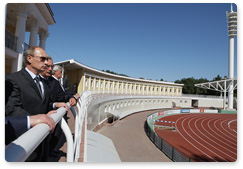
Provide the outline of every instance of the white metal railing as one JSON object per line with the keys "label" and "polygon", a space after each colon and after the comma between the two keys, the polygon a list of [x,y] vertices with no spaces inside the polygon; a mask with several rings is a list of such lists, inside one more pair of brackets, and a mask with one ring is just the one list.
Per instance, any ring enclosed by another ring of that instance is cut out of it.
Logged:
{"label": "white metal railing", "polygon": [[[29,156],[45,138],[50,132],[49,126],[46,124],[42,123],[37,125],[26,132],[14,141],[9,144],[5,149],[5,160],[9,162],[22,162],[26,160]],[[73,156],[70,154],[73,154],[73,145],[72,143],[73,141],[71,132],[66,122],[62,117],[66,114],[66,109],[64,108],[59,108],[56,113],[50,115],[54,120],[56,124],[60,121],[61,121],[61,127],[67,139],[67,161],[73,161]],[[68,102],[68,106],[70,106],[69,104]]]}
{"label": "white metal railing", "polygon": [[78,160],[80,157],[80,146],[82,138],[82,132],[84,120],[87,112],[88,103],[89,104],[92,98],[92,93],[89,91],[84,91],[80,96],[79,102],[78,102],[76,106],[79,113],[77,113],[74,107],[71,107],[71,110],[74,115],[75,119],[75,127],[74,144],[74,162],[78,162]]}
{"label": "white metal railing", "polygon": [[[75,127],[74,140],[71,131],[63,117],[66,113],[66,108],[59,108],[56,113],[50,115],[54,120],[56,124],[60,124],[63,131],[65,135],[67,142],[67,156],[66,158],[67,162],[77,162],[79,157],[80,151],[80,146],[82,138],[82,130],[84,119],[86,115],[87,111],[87,107],[91,100],[92,96],[90,91],[86,91],[79,95],[81,95],[77,103],[78,114],[73,106],[71,108],[68,102],[67,104],[74,116],[75,120]],[[49,127],[47,124],[42,123],[37,125],[29,130],[18,138],[5,147],[5,160],[9,162],[22,162],[26,160],[30,155],[45,138],[50,132]]]}

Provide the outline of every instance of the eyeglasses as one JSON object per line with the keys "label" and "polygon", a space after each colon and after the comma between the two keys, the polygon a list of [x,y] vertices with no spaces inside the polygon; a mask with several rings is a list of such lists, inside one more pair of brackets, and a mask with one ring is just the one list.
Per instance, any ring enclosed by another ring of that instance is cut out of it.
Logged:
{"label": "eyeglasses", "polygon": [[53,65],[46,65],[47,68],[51,67],[52,68],[55,66]]}
{"label": "eyeglasses", "polygon": [[50,59],[48,57],[40,56],[35,56],[31,55],[31,56],[40,58],[40,61],[43,62],[48,61]]}

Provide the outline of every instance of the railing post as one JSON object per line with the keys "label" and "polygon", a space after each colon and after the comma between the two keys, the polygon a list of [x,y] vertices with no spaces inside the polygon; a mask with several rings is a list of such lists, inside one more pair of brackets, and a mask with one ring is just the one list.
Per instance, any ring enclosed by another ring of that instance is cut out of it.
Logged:
{"label": "railing post", "polygon": [[174,146],[172,146],[172,161],[174,161]]}
{"label": "railing post", "polygon": [[66,137],[67,145],[67,162],[73,162],[74,154],[73,138],[69,127],[64,119],[62,117],[61,122],[61,127]]}

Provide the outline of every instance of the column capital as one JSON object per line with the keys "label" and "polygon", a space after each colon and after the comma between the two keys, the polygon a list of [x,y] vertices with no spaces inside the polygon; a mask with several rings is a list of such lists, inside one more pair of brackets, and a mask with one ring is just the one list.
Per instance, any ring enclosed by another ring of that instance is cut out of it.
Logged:
{"label": "column capital", "polygon": [[21,17],[25,19],[27,19],[27,8],[26,4],[19,4],[17,7],[17,12],[15,13],[17,13],[16,17],[18,18]]}
{"label": "column capital", "polygon": [[42,40],[46,40],[47,38],[48,36],[49,38],[49,33],[46,31],[41,31],[39,35],[41,41]]}
{"label": "column capital", "polygon": [[31,23],[31,31],[38,32],[39,27],[38,22],[38,20],[36,19],[32,19],[30,23]]}

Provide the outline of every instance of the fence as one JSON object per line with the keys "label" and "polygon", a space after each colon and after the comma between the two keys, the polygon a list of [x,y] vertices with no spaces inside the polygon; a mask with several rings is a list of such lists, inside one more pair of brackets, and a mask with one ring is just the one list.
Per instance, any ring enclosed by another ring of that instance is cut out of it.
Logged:
{"label": "fence", "polygon": [[156,146],[164,153],[173,161],[178,162],[189,162],[196,161],[173,146],[167,142],[162,138],[158,136],[155,132],[153,128],[153,122],[157,119],[158,119],[162,116],[164,116],[182,113],[216,113],[220,112],[218,110],[208,109],[176,109],[174,110],[168,110],[154,113],[148,116],[144,126],[145,130],[147,135]]}
{"label": "fence", "polygon": [[[89,103],[92,98],[92,93],[89,91],[85,91],[87,92],[82,93],[80,98],[77,103],[78,114],[74,108],[75,107],[70,107],[69,103],[67,103],[70,109],[74,116],[75,120],[75,133],[73,137],[71,132],[66,122],[63,117],[66,113],[66,108],[59,108],[56,113],[50,115],[54,120],[56,124],[60,124],[63,131],[66,137],[67,143],[67,162],[77,162],[79,158],[80,152],[80,148],[82,133],[83,122],[87,112],[87,108]],[[11,143],[5,147],[5,160],[9,162],[21,162],[25,161],[36,148],[45,138],[49,133],[49,126],[46,124],[39,124],[29,130]]]}
{"label": "fence", "polygon": [[147,120],[144,125],[145,131],[147,135],[154,144],[167,156],[173,161],[178,162],[188,162],[195,161],[190,157],[185,154],[177,149],[173,146],[171,145],[162,138],[157,135],[154,131],[154,130],[149,127]]}

